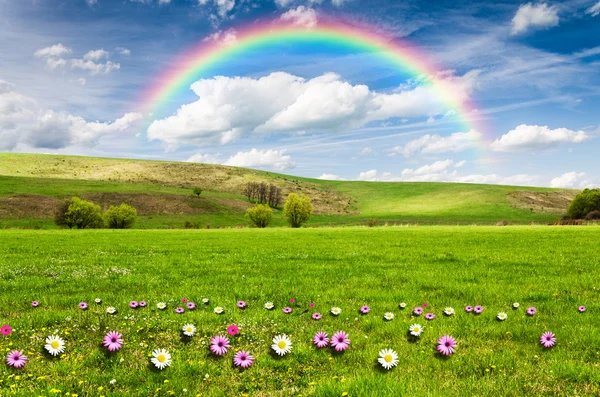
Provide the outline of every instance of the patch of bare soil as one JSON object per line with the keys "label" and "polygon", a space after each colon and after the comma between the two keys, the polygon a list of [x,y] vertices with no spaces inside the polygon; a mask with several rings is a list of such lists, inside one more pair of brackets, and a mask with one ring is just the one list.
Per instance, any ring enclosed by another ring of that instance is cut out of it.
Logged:
{"label": "patch of bare soil", "polygon": [[565,214],[571,202],[578,192],[575,190],[566,190],[545,192],[527,191],[518,190],[507,193],[510,202],[513,207],[530,210],[531,212],[552,214],[557,215],[561,215]]}

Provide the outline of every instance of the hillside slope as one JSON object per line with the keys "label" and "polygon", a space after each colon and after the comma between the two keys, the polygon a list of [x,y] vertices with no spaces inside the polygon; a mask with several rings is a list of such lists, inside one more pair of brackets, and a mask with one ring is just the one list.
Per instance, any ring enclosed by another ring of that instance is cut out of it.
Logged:
{"label": "hillside slope", "polygon": [[[51,227],[54,210],[63,198],[77,195],[105,206],[125,202],[135,206],[141,215],[138,227],[181,227],[185,221],[197,222],[201,226],[233,226],[245,224],[244,212],[251,205],[243,195],[244,186],[251,181],[263,181],[279,185],[286,195],[292,191],[310,196],[317,210],[311,224],[364,224],[368,218],[383,222],[435,224],[492,224],[500,220],[516,223],[547,222],[556,219],[565,212],[576,191],[572,190],[489,185],[442,183],[382,183],[350,181],[325,181],[241,168],[204,164],[65,156],[0,153],[0,227]],[[200,199],[191,196],[190,188],[200,185],[205,191]],[[284,225],[279,210],[275,214],[274,225]]]}

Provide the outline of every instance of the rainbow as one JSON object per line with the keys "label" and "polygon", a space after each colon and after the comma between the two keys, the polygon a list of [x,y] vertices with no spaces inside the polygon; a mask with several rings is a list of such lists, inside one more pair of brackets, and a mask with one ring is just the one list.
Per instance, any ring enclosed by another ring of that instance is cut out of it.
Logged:
{"label": "rainbow", "polygon": [[236,28],[236,41],[228,43],[203,40],[175,58],[170,67],[157,77],[143,93],[138,104],[136,111],[146,115],[158,116],[162,109],[179,94],[189,89],[190,85],[217,64],[245,53],[281,43],[289,44],[307,42],[324,43],[362,52],[374,53],[400,69],[416,77],[425,78],[435,92],[454,114],[454,121],[461,123],[465,131],[475,130],[481,133],[480,147],[484,148],[483,137],[486,129],[480,124],[475,105],[470,99],[466,101],[453,95],[452,86],[441,79],[430,79],[443,71],[425,53],[403,41],[395,40],[366,28],[335,21],[320,19],[318,24],[311,28],[284,24],[277,20],[250,25],[242,28]]}

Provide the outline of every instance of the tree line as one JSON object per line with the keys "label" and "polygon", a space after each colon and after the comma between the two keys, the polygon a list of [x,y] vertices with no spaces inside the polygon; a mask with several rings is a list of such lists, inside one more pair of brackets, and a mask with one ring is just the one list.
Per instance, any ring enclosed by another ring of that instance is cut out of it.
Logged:
{"label": "tree line", "polygon": [[246,186],[244,190],[244,194],[249,200],[259,204],[266,204],[272,208],[279,207],[282,200],[282,192],[281,188],[273,184],[268,184],[264,182],[249,182]]}

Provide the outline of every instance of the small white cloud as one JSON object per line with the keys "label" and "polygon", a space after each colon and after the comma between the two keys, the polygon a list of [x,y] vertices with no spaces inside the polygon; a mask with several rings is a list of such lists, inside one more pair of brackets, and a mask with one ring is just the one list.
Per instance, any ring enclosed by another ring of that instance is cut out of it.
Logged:
{"label": "small white cloud", "polygon": [[552,130],[547,126],[529,125],[522,124],[510,131],[500,138],[495,140],[491,145],[492,150],[498,152],[514,152],[554,148],[562,144],[575,143],[573,144],[581,143],[592,138],[583,131],[573,131],[566,128],[559,128]]}
{"label": "small white cloud", "polygon": [[418,152],[425,154],[437,154],[451,152],[459,152],[476,147],[481,138],[482,134],[474,130],[467,132],[457,132],[445,137],[436,134],[432,135],[427,134],[417,139],[409,141],[405,146],[396,146],[388,151],[393,154],[401,154],[408,157]]}
{"label": "small white cloud", "polygon": [[37,50],[33,55],[39,58],[48,58],[52,57],[57,58],[70,54],[72,52],[71,48],[65,46],[61,43],[57,43],[59,44]]}
{"label": "small white cloud", "polygon": [[290,22],[294,25],[298,26],[302,26],[307,28],[311,28],[317,25],[318,21],[317,14],[314,9],[303,6],[299,6],[295,9],[292,9],[288,11],[281,15],[280,19],[281,21]]}
{"label": "small white cloud", "polygon": [[223,18],[234,8],[235,4],[235,0],[214,0],[217,7],[219,16]]}
{"label": "small white cloud", "polygon": [[127,48],[123,47],[118,47],[114,50],[121,55],[127,56],[131,55],[131,51]]}
{"label": "small white cloud", "polygon": [[545,3],[542,3],[534,5],[531,2],[520,6],[512,21],[512,28],[511,33],[514,35],[523,33],[532,28],[541,29],[557,26],[559,23],[558,9],[554,6],[549,6]]}
{"label": "small white cloud", "polygon": [[97,0],[85,0],[88,5],[91,6],[96,4],[97,2]]}
{"label": "small white cloud", "polygon": [[594,17],[600,15],[600,1],[598,2],[588,9],[587,10],[586,12]]}
{"label": "small white cloud", "polygon": [[366,147],[358,153],[358,155],[363,156],[367,156],[375,153],[375,152],[372,148],[368,147]]}
{"label": "small white cloud", "polygon": [[284,7],[283,8],[287,7],[293,3],[295,1],[293,0],[275,0],[275,4],[280,7]]}
{"label": "small white cloud", "polygon": [[318,179],[323,180],[344,180],[344,179],[337,175],[325,173],[318,177]]}
{"label": "small white cloud", "polygon": [[368,171],[362,172],[361,171],[358,177],[358,180],[365,181],[376,181],[378,177],[378,171],[374,169]]}
{"label": "small white cloud", "polygon": [[14,86],[13,84],[3,80],[0,80],[0,94],[3,94],[11,92],[14,90]]}
{"label": "small white cloud", "polygon": [[220,30],[204,38],[202,42],[219,42],[225,45],[233,45],[237,43],[237,31],[234,29],[229,29],[225,31]]}
{"label": "small white cloud", "polygon": [[550,183],[550,186],[556,188],[592,188],[600,186],[599,184],[595,184],[591,181],[589,176],[584,172],[567,172],[560,176],[553,178]]}
{"label": "small white cloud", "polygon": [[337,7],[341,7],[343,4],[347,2],[347,0],[331,0],[333,5]]}
{"label": "small white cloud", "polygon": [[239,152],[233,156],[232,156],[223,164],[232,166],[256,168],[267,168],[277,170],[285,170],[294,168],[297,165],[292,161],[290,156],[284,154],[286,150],[274,150],[270,149],[266,150],[258,150],[254,148],[248,152]]}
{"label": "small white cloud", "polygon": [[83,57],[83,59],[88,60],[96,61],[100,60],[104,58],[108,58],[109,57],[109,53],[103,49],[98,49],[96,50],[92,50],[86,53]]}
{"label": "small white cloud", "polygon": [[188,162],[202,163],[213,164],[220,164],[223,162],[220,158],[220,153],[215,154],[217,155],[196,153],[185,161]]}
{"label": "small white cloud", "polygon": [[88,71],[92,75],[103,75],[111,73],[114,70],[120,70],[120,64],[109,61],[105,63],[97,63],[90,60],[80,59],[71,59],[71,68],[75,69],[79,69]]}

